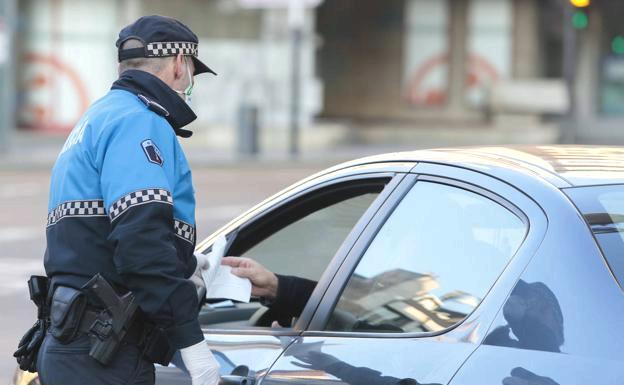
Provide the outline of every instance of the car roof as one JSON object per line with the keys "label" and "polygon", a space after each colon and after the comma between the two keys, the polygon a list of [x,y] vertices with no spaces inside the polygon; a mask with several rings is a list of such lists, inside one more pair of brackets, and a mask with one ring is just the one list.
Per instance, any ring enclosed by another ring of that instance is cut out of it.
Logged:
{"label": "car roof", "polygon": [[390,153],[359,159],[341,166],[383,162],[428,162],[446,164],[481,170],[485,167],[495,175],[498,171],[511,169],[535,176],[547,181],[560,188],[582,186],[624,183],[624,147],[604,146],[556,145],[544,145],[540,146],[499,146],[444,148],[429,150],[421,150],[406,152]]}

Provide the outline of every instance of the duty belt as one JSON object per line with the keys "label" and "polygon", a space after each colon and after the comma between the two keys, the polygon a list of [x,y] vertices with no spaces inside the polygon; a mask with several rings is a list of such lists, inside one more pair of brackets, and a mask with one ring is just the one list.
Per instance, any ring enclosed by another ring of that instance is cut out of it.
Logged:
{"label": "duty belt", "polygon": [[137,346],[142,350],[144,357],[150,361],[167,366],[174,352],[170,347],[164,330],[146,321],[141,311],[135,303],[132,293],[119,296],[103,277],[97,274],[80,290],[63,286],[59,286],[55,288],[50,307],[50,333],[62,343],[69,343],[80,335],[85,334],[92,336],[89,355],[96,360],[104,365],[109,364],[122,344],[132,344]]}

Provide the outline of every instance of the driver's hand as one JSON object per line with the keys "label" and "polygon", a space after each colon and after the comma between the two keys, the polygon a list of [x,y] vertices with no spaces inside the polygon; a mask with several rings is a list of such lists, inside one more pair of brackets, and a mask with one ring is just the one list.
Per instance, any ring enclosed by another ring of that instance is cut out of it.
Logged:
{"label": "driver's hand", "polygon": [[274,329],[281,329],[285,327],[281,325],[280,325],[278,321],[277,322],[276,320],[271,323],[271,328]]}
{"label": "driver's hand", "polygon": [[224,265],[232,267],[232,273],[237,276],[243,278],[247,278],[251,281],[252,287],[252,296],[261,297],[273,300],[277,294],[278,280],[276,275],[257,262],[248,258],[240,257],[224,257],[221,262]]}

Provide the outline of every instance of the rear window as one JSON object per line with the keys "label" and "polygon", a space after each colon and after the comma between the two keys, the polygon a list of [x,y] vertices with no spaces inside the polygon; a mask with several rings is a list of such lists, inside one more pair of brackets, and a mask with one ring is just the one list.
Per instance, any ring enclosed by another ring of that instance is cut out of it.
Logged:
{"label": "rear window", "polygon": [[613,272],[622,287],[624,284],[624,185],[611,185],[607,186],[596,186],[570,189],[564,190],[581,211],[595,236]]}

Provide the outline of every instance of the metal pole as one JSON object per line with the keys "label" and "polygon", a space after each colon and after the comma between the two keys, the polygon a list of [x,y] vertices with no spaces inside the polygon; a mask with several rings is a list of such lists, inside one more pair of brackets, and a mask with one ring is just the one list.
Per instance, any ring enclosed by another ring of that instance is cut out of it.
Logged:
{"label": "metal pole", "polygon": [[457,114],[461,114],[465,108],[466,90],[466,86],[465,81],[467,74],[468,50],[467,52],[468,18],[469,4],[468,0],[455,0],[448,2],[449,12],[449,56],[448,60],[449,64],[448,99],[448,111]]}
{"label": "metal pole", "polygon": [[305,8],[300,0],[290,0],[288,9],[289,13],[289,22],[291,34],[291,62],[290,119],[289,152],[291,156],[296,157],[299,153],[300,114],[301,108],[301,59],[303,36],[303,29],[305,18]]}
{"label": "metal pole", "polygon": [[563,74],[568,91],[568,99],[569,107],[565,117],[561,135],[563,143],[574,143],[576,139],[577,124],[576,107],[577,102],[576,91],[577,43],[577,34],[572,24],[573,8],[567,0],[561,0],[563,8],[563,52],[562,59],[563,59],[562,68]]}
{"label": "metal pole", "polygon": [[4,151],[8,149],[9,143],[10,135],[15,126],[14,104],[15,102],[15,84],[14,80],[15,74],[14,70],[15,66],[15,51],[14,40],[17,16],[17,7],[16,0],[2,0],[0,3],[0,150]]}
{"label": "metal pole", "polygon": [[292,54],[291,61],[292,65],[291,76],[291,106],[290,129],[290,154],[293,156],[297,156],[299,152],[300,111],[301,93],[300,75],[301,71],[301,46],[303,35],[302,31],[299,29],[292,30]]}

